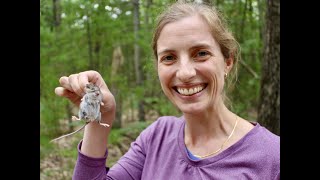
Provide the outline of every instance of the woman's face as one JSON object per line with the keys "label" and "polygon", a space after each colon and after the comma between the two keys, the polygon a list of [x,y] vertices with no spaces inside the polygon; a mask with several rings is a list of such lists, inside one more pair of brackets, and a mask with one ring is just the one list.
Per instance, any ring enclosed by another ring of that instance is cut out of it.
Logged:
{"label": "woman's face", "polygon": [[210,33],[209,27],[205,21],[198,16],[190,16],[168,24],[164,26],[157,41],[158,69],[158,74],[162,89],[168,98],[184,113],[200,113],[205,111],[209,111],[218,103],[222,103],[221,94],[224,84],[224,74],[229,71],[233,63],[226,64],[219,45]]}

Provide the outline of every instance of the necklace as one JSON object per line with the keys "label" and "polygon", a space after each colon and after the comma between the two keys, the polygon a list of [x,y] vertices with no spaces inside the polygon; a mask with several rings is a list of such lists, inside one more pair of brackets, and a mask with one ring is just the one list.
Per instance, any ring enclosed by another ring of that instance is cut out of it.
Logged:
{"label": "necklace", "polygon": [[194,155],[194,156],[202,159],[215,154],[221,151],[223,147],[228,141],[232,136],[235,130],[238,123],[238,119],[239,120],[237,116],[236,119],[237,119],[232,131],[226,140],[221,146],[219,149],[213,152],[206,155],[201,156],[199,155]]}

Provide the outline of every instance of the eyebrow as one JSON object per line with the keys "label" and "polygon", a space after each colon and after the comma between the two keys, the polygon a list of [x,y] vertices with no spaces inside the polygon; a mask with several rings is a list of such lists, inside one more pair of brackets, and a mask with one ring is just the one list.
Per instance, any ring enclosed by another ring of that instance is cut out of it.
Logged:
{"label": "eyebrow", "polygon": [[163,54],[170,52],[174,52],[175,51],[171,49],[167,49],[167,48],[157,53],[158,56],[162,56],[160,55]]}
{"label": "eyebrow", "polygon": [[[212,47],[212,46],[206,43],[200,43],[196,44],[189,48],[189,50],[193,50],[202,48],[211,49]],[[170,52],[174,52],[176,50],[172,49],[164,48],[166,49],[164,49],[160,51],[159,50],[158,56],[160,56],[162,54]]]}
{"label": "eyebrow", "polygon": [[204,48],[207,49],[211,49],[212,47],[212,46],[206,43],[200,43],[198,44],[197,44],[193,46],[190,48],[188,49],[191,50]]}

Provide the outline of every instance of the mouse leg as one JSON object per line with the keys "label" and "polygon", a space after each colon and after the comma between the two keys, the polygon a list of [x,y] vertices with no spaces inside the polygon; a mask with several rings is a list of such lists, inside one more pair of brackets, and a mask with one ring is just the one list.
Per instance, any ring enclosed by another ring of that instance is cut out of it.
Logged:
{"label": "mouse leg", "polygon": [[105,127],[109,127],[111,125],[104,123],[99,122],[101,121],[101,112],[99,112],[99,114],[97,118],[99,124]]}
{"label": "mouse leg", "polygon": [[78,115],[79,115],[78,119],[76,116],[72,116],[72,120],[76,120],[79,121],[83,119],[86,119],[87,115],[88,114],[84,111],[79,111]]}
{"label": "mouse leg", "polygon": [[78,119],[76,116],[72,116],[72,120],[81,120],[80,116]]}
{"label": "mouse leg", "polygon": [[101,123],[99,120],[99,124],[105,127],[109,127],[110,125],[105,123]]}

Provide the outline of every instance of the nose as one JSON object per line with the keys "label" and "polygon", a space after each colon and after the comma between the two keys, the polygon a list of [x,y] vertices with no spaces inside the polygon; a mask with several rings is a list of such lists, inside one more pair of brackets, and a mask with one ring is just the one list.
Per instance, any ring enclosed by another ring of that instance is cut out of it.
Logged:
{"label": "nose", "polygon": [[188,59],[187,61],[180,61],[180,66],[179,66],[177,71],[176,74],[177,78],[183,82],[188,82],[192,80],[196,75],[196,71],[194,65],[192,61]]}

